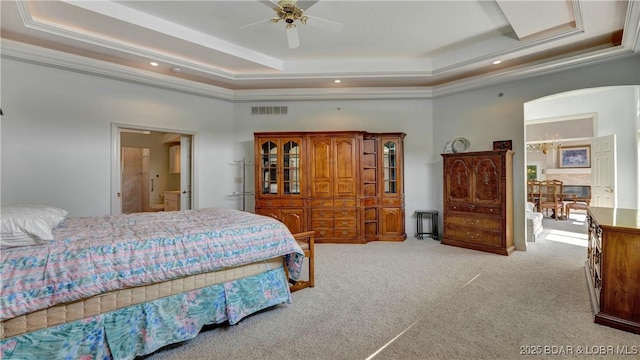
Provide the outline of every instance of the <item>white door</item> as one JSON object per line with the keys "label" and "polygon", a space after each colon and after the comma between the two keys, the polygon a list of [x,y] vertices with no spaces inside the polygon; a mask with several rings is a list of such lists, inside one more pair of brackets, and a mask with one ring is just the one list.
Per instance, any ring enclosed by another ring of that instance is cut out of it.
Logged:
{"label": "white door", "polygon": [[616,207],[617,203],[617,198],[615,188],[617,176],[616,170],[616,140],[615,135],[593,138],[591,147],[592,187],[592,197],[591,206],[600,207]]}
{"label": "white door", "polygon": [[180,190],[181,194],[180,199],[180,210],[187,210],[192,208],[192,194],[191,163],[192,159],[191,152],[192,152],[191,145],[191,136],[181,136],[180,141]]}

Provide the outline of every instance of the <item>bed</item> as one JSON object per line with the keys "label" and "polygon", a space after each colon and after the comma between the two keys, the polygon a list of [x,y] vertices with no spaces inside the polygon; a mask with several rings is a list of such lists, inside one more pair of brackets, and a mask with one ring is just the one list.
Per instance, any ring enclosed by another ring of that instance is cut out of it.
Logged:
{"label": "bed", "polygon": [[[204,325],[227,322],[232,325],[254,312],[292,301],[287,278],[298,279],[304,259],[303,251],[285,226],[274,219],[233,209],[206,209],[95,217],[66,217],[66,211],[57,208],[38,206],[2,208],[2,249],[0,309],[0,359],[50,358],[55,359],[130,359],[151,353],[164,346],[194,338]],[[21,234],[25,224],[35,228]],[[11,225],[5,224],[13,218],[19,219]]]}

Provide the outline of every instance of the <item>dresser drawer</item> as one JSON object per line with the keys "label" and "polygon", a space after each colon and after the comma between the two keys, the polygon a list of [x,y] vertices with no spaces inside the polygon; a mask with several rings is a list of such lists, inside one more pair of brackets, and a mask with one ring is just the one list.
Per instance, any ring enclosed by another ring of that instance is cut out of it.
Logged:
{"label": "dresser drawer", "polygon": [[445,219],[445,225],[460,226],[471,227],[475,229],[483,230],[487,230],[500,231],[502,223],[502,219],[498,217],[482,217],[468,216],[452,215],[448,215]]}
{"label": "dresser drawer", "polygon": [[334,237],[334,233],[333,229],[316,229],[314,228],[315,233],[314,236],[316,240],[321,239],[329,238],[333,238]]}
{"label": "dresser drawer", "polygon": [[312,208],[311,211],[311,217],[312,221],[316,219],[333,219],[333,209],[331,208]]}
{"label": "dresser drawer", "polygon": [[500,232],[481,230],[474,228],[456,226],[449,224],[445,225],[444,238],[483,245],[494,247],[500,247],[502,244],[502,238]]}
{"label": "dresser drawer", "polygon": [[347,208],[349,209],[341,208],[338,208],[334,209],[334,217],[337,219],[351,219],[355,220],[356,218],[356,209],[354,208]]}
{"label": "dresser drawer", "polygon": [[281,202],[281,206],[286,207],[303,207],[304,205],[304,200],[300,199],[282,199]]}
{"label": "dresser drawer", "polygon": [[334,200],[334,206],[337,207],[355,207],[356,205],[356,200],[354,199],[338,199]]}
{"label": "dresser drawer", "polygon": [[335,219],[334,221],[335,227],[336,229],[341,228],[350,228],[355,229],[356,225],[356,220],[342,219]]}
{"label": "dresser drawer", "polygon": [[284,199],[278,198],[280,199],[256,199],[256,207],[304,207],[304,200],[300,199]]}
{"label": "dresser drawer", "polygon": [[334,223],[332,219],[313,219],[312,218],[311,223],[313,229],[324,228],[332,228],[334,227]]}
{"label": "dresser drawer", "polygon": [[258,207],[281,207],[282,205],[281,200],[279,199],[257,199],[255,202],[255,206]]}
{"label": "dresser drawer", "polygon": [[336,237],[342,238],[346,238],[351,239],[356,238],[356,229],[335,229],[335,231],[334,233]]}
{"label": "dresser drawer", "polygon": [[458,203],[451,203],[447,206],[449,211],[455,211],[475,213],[482,214],[494,214],[498,215],[501,214],[501,209],[499,206],[485,205],[481,205]]}
{"label": "dresser drawer", "polygon": [[382,199],[382,205],[385,206],[401,206],[403,202],[403,199],[399,198],[386,198]]}
{"label": "dresser drawer", "polygon": [[309,203],[312,208],[315,207],[333,207],[333,200],[331,199],[313,199],[315,200],[310,200],[310,202]]}

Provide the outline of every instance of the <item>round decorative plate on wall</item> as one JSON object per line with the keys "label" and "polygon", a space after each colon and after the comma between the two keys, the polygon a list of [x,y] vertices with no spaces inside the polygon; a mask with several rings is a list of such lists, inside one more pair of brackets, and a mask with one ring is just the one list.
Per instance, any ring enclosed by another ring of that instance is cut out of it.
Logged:
{"label": "round decorative plate on wall", "polygon": [[454,139],[453,139],[451,143],[451,147],[453,152],[456,153],[467,151],[470,147],[470,141],[467,139],[463,137],[458,137]]}

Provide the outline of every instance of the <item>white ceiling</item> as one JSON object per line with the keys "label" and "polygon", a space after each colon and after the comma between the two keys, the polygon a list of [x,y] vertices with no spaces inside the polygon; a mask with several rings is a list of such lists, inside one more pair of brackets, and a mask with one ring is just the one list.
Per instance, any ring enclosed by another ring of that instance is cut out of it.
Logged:
{"label": "white ceiling", "polygon": [[[1,5],[2,55],[19,58],[233,99],[256,99],[277,95],[290,98],[342,94],[353,97],[395,93],[399,96],[432,96],[484,84],[535,75],[640,52],[640,1],[551,0],[547,1],[504,0],[394,1],[356,0],[347,1],[315,0],[305,12],[310,18],[307,24],[297,25],[301,47],[288,49],[285,24],[266,21],[276,15],[271,2],[252,0],[218,1],[3,1]],[[335,34],[324,25],[329,21],[343,24],[341,31]],[[156,67],[149,66],[150,60],[160,64]]]}

